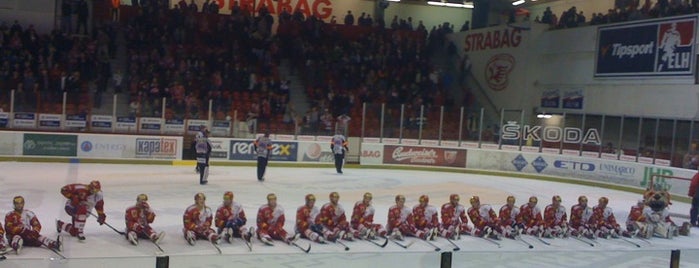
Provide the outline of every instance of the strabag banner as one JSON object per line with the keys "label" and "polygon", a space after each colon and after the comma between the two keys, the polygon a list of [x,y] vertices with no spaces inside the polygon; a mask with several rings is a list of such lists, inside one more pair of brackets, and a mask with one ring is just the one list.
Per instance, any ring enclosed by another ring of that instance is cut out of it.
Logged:
{"label": "strabag banner", "polygon": [[401,145],[385,145],[383,152],[383,164],[425,165],[430,166],[459,167],[463,168],[466,167],[466,150],[464,149],[437,147],[407,146]]}
{"label": "strabag banner", "polygon": [[697,16],[687,16],[668,19],[662,19],[609,26],[598,27],[596,51],[596,64],[594,76],[599,78],[606,77],[679,77],[684,76],[693,78],[695,70],[696,50]]}

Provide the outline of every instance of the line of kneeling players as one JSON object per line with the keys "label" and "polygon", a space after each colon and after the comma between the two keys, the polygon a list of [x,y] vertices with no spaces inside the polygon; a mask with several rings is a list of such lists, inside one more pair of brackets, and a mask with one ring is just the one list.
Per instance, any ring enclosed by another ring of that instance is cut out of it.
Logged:
{"label": "line of kneeling players", "polygon": [[[535,196],[529,198],[528,203],[517,207],[513,196],[508,196],[498,215],[490,205],[482,204],[478,196],[471,196],[469,209],[461,205],[459,195],[452,194],[440,210],[430,204],[428,195],[419,196],[419,203],[411,209],[405,205],[406,198],[402,195],[395,196],[395,204],[389,208],[386,228],[374,221],[375,210],[372,204],[372,193],[365,193],[362,200],[355,203],[349,221],[337,192],[329,193],[329,201],[319,208],[315,205],[316,197],[312,194],[305,195],[305,203],[296,210],[295,232],[288,232],[284,229],[285,221],[284,210],[273,193],[267,194],[267,203],[258,209],[256,227],[246,227],[247,219],[241,204],[235,201],[233,192],[228,191],[223,194],[223,202],[214,213],[206,204],[206,195],[198,192],[194,197],[195,203],[186,209],[183,216],[183,232],[185,240],[193,246],[198,239],[205,239],[217,244],[222,238],[231,243],[236,236],[249,242],[255,236],[264,243],[272,246],[275,239],[290,243],[301,237],[320,243],[337,240],[372,239],[385,236],[402,241],[404,236],[432,239],[437,236],[453,239],[463,234],[498,239],[502,237],[513,238],[521,234],[543,237],[555,237],[582,236],[592,239],[596,237],[641,236],[648,238],[654,235],[669,238],[677,235],[679,230],[670,218],[668,208],[652,209],[641,200],[631,208],[625,231],[617,222],[605,196],[599,198],[597,206],[589,207],[585,196],[580,196],[577,204],[571,207],[570,221],[559,196],[553,196],[551,204],[546,206],[542,214]],[[5,216],[5,230],[0,224],[0,254],[12,249],[19,253],[23,245],[42,246],[59,251],[63,248],[60,236],[55,240],[40,235],[41,225],[33,212],[24,209],[24,197],[18,196],[13,199],[14,210]],[[63,187],[60,192],[66,197],[65,211],[72,217],[71,224],[56,220],[58,232],[65,231],[80,240],[85,240],[83,231],[87,218],[95,208],[98,223],[104,224],[106,219],[100,181],[93,181],[88,184],[70,184]],[[158,244],[164,236],[164,232],[157,232],[151,227],[156,215],[148,204],[148,195],[138,194],[136,204],[125,210],[126,240],[137,246],[139,238],[148,239]]]}

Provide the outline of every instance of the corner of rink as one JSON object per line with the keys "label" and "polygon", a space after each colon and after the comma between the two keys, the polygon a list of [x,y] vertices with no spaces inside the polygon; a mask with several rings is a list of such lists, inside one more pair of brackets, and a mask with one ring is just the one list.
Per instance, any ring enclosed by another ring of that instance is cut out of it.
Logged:
{"label": "corner of rink", "polygon": [[[498,242],[499,246],[481,238],[466,236],[451,242],[440,237],[432,242],[439,250],[424,241],[406,237],[405,243],[414,243],[405,249],[392,242],[383,248],[366,241],[343,242],[351,249],[346,252],[341,244],[313,244],[309,254],[278,241],[274,246],[266,246],[254,239],[251,252],[239,238],[230,243],[222,242],[220,256],[211,244],[200,239],[195,246],[188,245],[182,237],[182,214],[197,192],[206,193],[208,206],[215,210],[220,205],[223,192],[230,190],[235,193],[235,200],[243,205],[250,224],[255,223],[257,209],[264,204],[267,193],[275,193],[286,214],[285,230],[293,231],[296,207],[303,204],[304,196],[310,192],[318,196],[317,207],[325,203],[331,191],[339,191],[341,203],[349,217],[354,203],[360,200],[365,191],[374,193],[375,221],[385,225],[388,210],[397,194],[406,195],[408,207],[416,204],[420,195],[429,195],[431,204],[438,207],[447,202],[450,194],[457,193],[464,199],[477,194],[483,204],[491,204],[496,209],[503,205],[508,194],[516,197],[518,206],[533,195],[539,197],[540,207],[547,205],[553,195],[561,195],[563,206],[569,209],[580,195],[586,195],[592,201],[606,195],[619,223],[625,222],[629,209],[639,199],[639,194],[593,186],[503,176],[411,170],[350,168],[342,175],[336,174],[332,168],[319,167],[309,168],[269,167],[263,183],[256,181],[254,166],[212,166],[208,185],[199,185],[193,162],[182,162],[171,165],[0,162],[0,213],[12,210],[11,196],[22,195],[26,198],[26,208],[34,211],[44,227],[42,234],[54,238],[53,219],[69,220],[63,209],[64,199],[58,191],[65,184],[100,179],[104,193],[107,222],[119,230],[123,228],[124,209],[134,204],[137,194],[148,193],[150,205],[157,215],[152,228],[168,233],[161,244],[164,254],[146,239],[133,247],[121,236],[89,217],[85,231],[88,240],[81,243],[65,234],[64,261],[50,250],[26,247],[20,255],[7,254],[8,259],[0,262],[3,267],[155,267],[157,257],[167,258],[169,267],[227,267],[233,265],[245,267],[440,267],[445,259],[450,259],[450,267],[477,267],[483,265],[506,267],[635,267],[641,264],[645,267],[667,267],[672,250],[681,250],[681,266],[699,268],[699,235],[695,234],[670,240],[658,238],[647,240],[599,239],[590,245],[575,239],[545,239],[549,246],[534,237],[524,236],[524,241],[532,245],[532,250],[522,241],[504,239]],[[677,202],[671,207],[674,213],[687,213],[690,204]],[[298,244],[304,247],[312,242],[301,239]]]}

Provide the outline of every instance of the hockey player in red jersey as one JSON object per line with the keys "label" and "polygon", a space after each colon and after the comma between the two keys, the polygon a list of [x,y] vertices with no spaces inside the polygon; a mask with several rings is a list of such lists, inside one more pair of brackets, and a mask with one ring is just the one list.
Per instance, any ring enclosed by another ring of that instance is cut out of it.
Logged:
{"label": "hockey player in red jersey", "polygon": [[316,218],[320,212],[318,208],[315,205],[316,197],[312,194],[307,194],[305,197],[305,204],[297,208],[296,219],[295,231],[299,234],[304,238],[320,243],[325,243],[325,238],[322,236],[323,232],[322,233],[323,228],[322,225],[314,223]]}
{"label": "hockey player in red jersey", "polygon": [[589,221],[592,215],[592,208],[587,205],[588,201],[587,196],[579,196],[578,200],[578,204],[571,207],[571,213],[569,223],[569,227],[571,231],[571,235],[579,237],[584,236],[588,238],[594,238],[592,231],[589,225]]}
{"label": "hockey player in red jersey", "polygon": [[397,195],[395,198],[396,205],[390,206],[388,213],[387,230],[393,239],[402,240],[404,235],[422,238],[423,239],[427,239],[430,233],[419,230],[415,227],[414,220],[411,209],[405,206],[405,197],[402,195]]}
{"label": "hockey player in red jersey", "polygon": [[607,238],[611,237],[616,238],[621,234],[624,234],[620,226],[617,222],[611,208],[607,206],[609,200],[605,197],[601,197],[598,201],[598,205],[592,208],[592,215],[589,221],[590,225],[594,231],[594,234],[598,237],[602,237]]}
{"label": "hockey player in red jersey", "polygon": [[240,237],[249,242],[250,242],[254,230],[251,226],[249,230],[245,225],[247,221],[245,213],[241,204],[234,201],[234,195],[232,191],[228,191],[223,194],[223,202],[221,206],[219,206],[216,212],[214,221],[217,228],[217,234],[222,237],[231,244],[234,237]]}
{"label": "hockey player in red jersey", "polygon": [[545,229],[544,236],[549,238],[556,237],[562,238],[563,237],[567,237],[569,233],[568,230],[568,222],[566,209],[561,204],[561,197],[557,195],[552,197],[552,203],[546,206],[544,210],[544,225]]}
{"label": "hockey player in red jersey", "polygon": [[544,231],[543,224],[544,226],[541,210],[537,205],[538,201],[537,197],[531,196],[528,203],[521,206],[520,211],[516,218],[517,226],[522,229],[525,234],[538,236],[542,236]]}
{"label": "hockey player in red jersey", "polygon": [[501,207],[499,211],[498,220],[500,226],[504,236],[513,239],[519,234],[516,229],[516,218],[519,213],[519,208],[515,204],[516,200],[514,196],[508,196],[506,200],[506,204]]}
{"label": "hockey player in red jersey", "polygon": [[329,202],[325,204],[321,207],[320,212],[314,222],[323,226],[324,237],[329,240],[333,240],[337,235],[341,239],[352,240],[358,236],[358,231],[351,229],[349,223],[346,218],[345,211],[341,204],[339,204],[339,195],[336,191],[329,194]]}
{"label": "hockey player in red jersey", "polygon": [[375,209],[371,203],[373,198],[371,193],[368,192],[363,195],[363,200],[355,203],[350,222],[351,228],[359,231],[360,236],[364,239],[374,239],[377,234],[381,237],[386,237],[387,232],[381,224],[374,223],[374,219]]}
{"label": "hockey player in red jersey", "polygon": [[263,205],[258,209],[257,218],[257,235],[259,240],[268,245],[273,245],[272,239],[284,241],[289,244],[298,239],[299,234],[292,236],[284,229],[285,217],[283,208],[277,204],[277,198],[275,194],[271,193],[267,195],[267,204]]}
{"label": "hockey player in red jersey", "polygon": [[442,205],[441,210],[441,222],[440,235],[452,239],[462,234],[471,234],[471,228],[468,224],[468,218],[465,207],[459,203],[460,199],[459,195],[451,193],[449,202]]}
{"label": "hockey player in red jersey", "polygon": [[434,240],[434,236],[438,234],[439,222],[438,212],[435,206],[429,205],[429,197],[426,195],[421,195],[419,198],[419,203],[413,207],[412,213],[413,215],[415,226],[418,230],[427,233],[427,238],[430,240]]}
{"label": "hockey player in red jersey", "polygon": [[[25,199],[21,196],[15,196],[13,199],[14,210],[6,214],[5,219],[5,228],[7,231],[7,240],[10,241],[10,245],[19,255],[23,246],[39,247],[43,245],[43,246],[60,251],[62,250],[61,236],[58,236],[57,240],[53,240],[41,235],[40,232],[42,227],[38,219],[32,211],[26,210],[24,209]],[[2,232],[2,227],[0,227],[0,235]],[[0,245],[0,250],[2,249],[2,245]]]}
{"label": "hockey player in red jersey", "polygon": [[81,240],[86,240],[83,232],[87,218],[93,208],[97,211],[98,216],[97,220],[100,225],[104,224],[106,217],[103,206],[104,206],[103,195],[101,189],[100,181],[94,180],[87,184],[70,184],[61,188],[61,194],[68,199],[65,204],[65,210],[71,218],[71,223],[65,223],[57,219],[57,232],[65,231]]}
{"label": "hockey player in red jersey", "polygon": [[0,254],[4,254],[9,250],[11,250],[11,248],[9,248],[5,239],[5,231],[0,223]]}
{"label": "hockey player in red jersey", "polygon": [[[629,214],[627,218],[626,225],[627,230],[632,233],[637,233],[640,231],[639,224],[645,222],[646,220],[644,216],[645,203],[643,199],[639,199],[637,203],[631,207]],[[631,233],[630,236],[634,236]]]}
{"label": "hockey player in red jersey", "polygon": [[478,196],[474,196],[469,199],[471,206],[466,212],[474,226],[472,233],[473,236],[482,237],[489,237],[498,239],[502,231],[498,224],[498,218],[495,212],[490,205],[485,204],[481,204]]}
{"label": "hockey player in red jersey", "polygon": [[194,198],[195,203],[186,209],[183,216],[183,222],[184,226],[183,231],[185,238],[190,245],[195,245],[197,239],[206,239],[215,244],[218,244],[219,238],[215,231],[211,228],[212,224],[213,214],[211,208],[205,205],[206,197],[203,193],[197,193]]}
{"label": "hockey player in red jersey", "polygon": [[149,204],[147,202],[149,197],[145,194],[139,194],[136,200],[136,204],[126,209],[125,213],[126,233],[126,239],[134,245],[138,245],[138,238],[149,239],[157,244],[161,241],[164,236],[165,232],[156,233],[150,225],[154,220],[156,215],[150,208]]}

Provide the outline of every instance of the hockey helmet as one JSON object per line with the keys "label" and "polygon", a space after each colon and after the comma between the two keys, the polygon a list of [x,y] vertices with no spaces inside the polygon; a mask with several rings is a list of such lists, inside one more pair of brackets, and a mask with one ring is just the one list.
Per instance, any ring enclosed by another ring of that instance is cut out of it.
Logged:
{"label": "hockey helmet", "polygon": [[587,203],[588,201],[587,197],[585,196],[579,196],[578,201],[580,203]]}
{"label": "hockey helmet", "polygon": [[599,203],[602,204],[606,204],[604,205],[608,204],[609,201],[607,197],[600,197],[599,199]]}
{"label": "hockey helmet", "polygon": [[148,201],[148,196],[145,194],[139,194],[136,201],[139,202],[143,202]]}
{"label": "hockey helmet", "polygon": [[332,192],[329,194],[329,198],[339,198],[339,193],[337,192]]}
{"label": "hockey helmet", "polygon": [[276,200],[277,198],[277,197],[274,193],[270,193],[267,195],[267,199],[268,201],[272,200]]}
{"label": "hockey helmet", "polygon": [[425,203],[425,204],[429,202],[429,197],[426,195],[421,195],[419,198],[419,203],[421,204]]}
{"label": "hockey helmet", "polygon": [[450,197],[450,201],[454,202],[458,202],[460,199],[459,195],[457,194],[451,194]]}
{"label": "hockey helmet", "polygon": [[373,198],[373,197],[372,193],[366,192],[363,196],[364,199],[367,199],[372,200]]}
{"label": "hockey helmet", "polygon": [[530,202],[528,203],[538,203],[538,198],[535,196],[531,196],[528,201]]}
{"label": "hockey helmet", "polygon": [[15,196],[13,199],[13,204],[24,204],[25,202],[24,198],[21,196]]}
{"label": "hockey helmet", "polygon": [[223,200],[225,201],[229,200],[233,200],[234,196],[233,192],[229,191],[226,191],[223,195]]}
{"label": "hockey helmet", "polygon": [[560,196],[558,195],[554,195],[552,198],[552,202],[554,203],[558,203],[560,204],[562,200]]}
{"label": "hockey helmet", "polygon": [[194,200],[196,201],[199,200],[206,200],[206,198],[205,194],[200,192],[200,193],[195,194]]}
{"label": "hockey helmet", "polygon": [[473,204],[471,205],[478,203],[480,203],[479,197],[477,196],[472,196],[469,200],[470,204]]}
{"label": "hockey helmet", "polygon": [[90,182],[89,186],[92,192],[97,192],[101,191],[101,184],[98,180],[94,180]]}
{"label": "hockey helmet", "polygon": [[513,206],[516,201],[515,197],[513,196],[508,196],[506,200],[507,204],[512,204]]}
{"label": "hockey helmet", "polygon": [[307,194],[305,197],[305,201],[307,202],[311,201],[315,201],[316,199],[316,197],[312,194]]}

